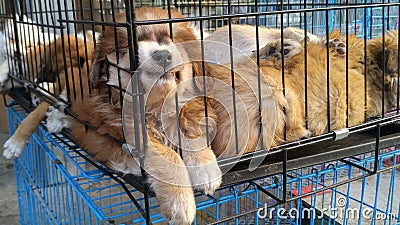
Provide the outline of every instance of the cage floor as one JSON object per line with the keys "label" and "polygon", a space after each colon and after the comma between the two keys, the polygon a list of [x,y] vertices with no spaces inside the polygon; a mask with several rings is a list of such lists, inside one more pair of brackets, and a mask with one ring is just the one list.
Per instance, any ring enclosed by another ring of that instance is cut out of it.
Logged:
{"label": "cage floor", "polygon": [[[393,186],[389,185],[393,177],[395,177],[394,183],[394,187],[400,187],[400,173],[398,170],[394,176],[389,171],[368,177],[364,180],[358,180],[345,185],[339,186],[334,194],[331,192],[326,192],[302,199],[305,205],[312,206],[317,210],[324,213],[325,220],[329,221],[329,217],[332,217],[331,221],[335,221],[340,224],[356,225],[361,224],[371,224],[380,225],[389,224],[388,220],[384,219],[388,217],[382,213],[395,213],[391,215],[394,219],[399,211],[400,197],[400,193],[397,189],[393,191]],[[393,198],[392,205],[388,207],[388,197]],[[377,211],[376,216],[368,212],[373,212],[374,208],[381,209]],[[385,212],[387,208],[391,211]],[[377,218],[374,222],[372,218]]]}
{"label": "cage floor", "polygon": [[[133,203],[124,190],[122,184],[143,208],[145,204],[145,196],[127,182],[118,183],[81,156],[89,157],[84,151],[78,148],[68,139],[62,135],[51,135],[43,127],[39,127],[38,131],[34,134],[22,156],[14,162],[18,177],[20,206],[24,207],[20,211],[24,220],[30,221],[33,214],[38,221],[30,224],[53,224],[58,222],[62,224],[108,224],[103,221],[112,221],[119,224],[145,224],[145,219],[141,216],[140,211]],[[272,198],[263,193],[263,189],[282,198],[283,189],[282,174],[271,176],[266,173],[263,178],[240,184],[223,187],[212,196],[196,194],[197,210],[195,224],[306,224],[298,221],[275,218],[265,220],[258,218],[256,213],[266,202],[275,204]],[[394,168],[390,170],[392,179],[388,181],[383,174],[362,179],[367,186],[354,181],[336,188],[328,189],[336,195],[330,195],[328,191],[314,197],[304,197],[299,199],[304,203],[308,203],[312,209],[318,210],[328,205],[336,204],[330,197],[345,196],[351,206],[357,201],[370,208],[375,208],[375,212],[383,212],[387,209],[396,214],[395,221],[399,222],[399,195],[398,190],[400,173]],[[314,180],[319,180],[323,174],[325,180],[333,184],[339,180],[347,180],[361,171],[344,162],[330,160],[318,166],[305,166],[301,168],[288,170],[287,192],[292,193],[313,184]],[[397,160],[400,156],[400,150],[394,146],[389,152],[382,151],[377,161],[372,153],[365,153],[348,159],[370,168],[373,162],[377,162],[380,170],[386,162],[390,166],[398,165],[398,162],[390,161],[391,157]],[[10,128],[12,133],[27,114],[19,105],[8,108]],[[167,224],[167,220],[161,216],[158,201],[154,198],[149,198],[149,206],[150,217],[153,224]],[[378,198],[370,198],[363,200],[362,196],[372,195],[368,193],[379,193]],[[349,220],[337,218],[332,224],[338,224]],[[357,220],[357,224],[371,224],[370,221]],[[30,212],[37,204],[38,210],[25,216],[25,212]],[[288,204],[299,208],[299,202],[293,201]],[[384,198],[391,204],[385,207]],[[363,195],[356,195],[361,190],[365,190]],[[44,223],[42,217],[47,219],[49,223]],[[386,191],[385,187],[390,187],[390,191]],[[255,183],[263,188],[258,188]],[[352,187],[347,190],[347,185]],[[223,222],[217,223],[222,218]]]}

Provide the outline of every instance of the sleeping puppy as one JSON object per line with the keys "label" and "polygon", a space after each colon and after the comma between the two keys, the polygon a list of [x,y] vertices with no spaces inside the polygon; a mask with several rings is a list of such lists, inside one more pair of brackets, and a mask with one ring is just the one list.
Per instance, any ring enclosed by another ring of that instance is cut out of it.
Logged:
{"label": "sleeping puppy", "polygon": [[[113,27],[106,27],[96,46],[90,77],[95,86],[94,95],[85,102],[72,104],[72,109],[81,119],[95,129],[87,129],[74,120],[71,133],[80,139],[82,148],[112,169],[126,173],[140,175],[139,159],[126,153],[115,140],[125,140],[128,146],[148,146],[144,155],[144,168],[148,174],[148,181],[156,194],[163,215],[169,219],[171,224],[189,224],[193,222],[196,210],[193,188],[211,195],[221,182],[221,172],[217,164],[215,155],[211,148],[204,131],[214,132],[213,121],[217,120],[215,112],[209,106],[207,112],[209,124],[204,122],[206,118],[204,98],[199,93],[199,86],[193,81],[193,77],[203,76],[202,63],[188,60],[199,54],[197,42],[190,23],[172,23],[172,34],[170,34],[169,24],[145,25],[137,27],[139,66],[135,75],[143,85],[144,91],[143,97],[145,106],[145,130],[147,137],[147,143],[134,134],[134,115],[128,113],[136,109],[133,105],[132,98],[128,93],[135,93],[129,85],[131,77],[130,70],[131,58],[127,48],[129,39],[126,28],[116,28],[116,35]],[[135,9],[136,21],[168,19],[168,11],[155,8],[143,7]],[[126,22],[125,12],[116,17],[117,22]],[[172,19],[184,17],[175,10],[171,10]],[[175,95],[177,99],[179,114],[176,113]],[[174,150],[181,150],[182,156]],[[210,69],[205,65],[206,74]],[[177,136],[179,128],[182,136]],[[183,44],[188,41],[192,44]],[[124,97],[126,91],[128,97]]]}
{"label": "sleeping puppy", "polygon": [[3,30],[0,34],[0,42],[1,46],[0,52],[1,56],[0,63],[0,93],[5,93],[13,87],[21,85],[17,82],[12,82],[9,78],[9,73],[18,74],[17,68],[17,64],[14,59],[15,53],[17,50],[17,44],[15,34],[16,31],[18,35],[18,43],[22,64],[22,69],[21,73],[25,75],[27,79],[32,78],[38,71],[36,62],[40,60],[40,55],[43,54],[43,47],[53,41],[57,36],[53,34],[44,33],[39,26],[32,24],[35,22],[25,16],[20,17],[16,14],[17,21],[15,31],[13,20],[7,18],[3,23]]}
{"label": "sleeping puppy", "polygon": [[[399,107],[398,97],[398,82],[399,76],[398,72],[399,66],[398,36],[398,31],[394,30],[386,32],[384,41],[382,36],[372,39],[367,42],[367,72],[366,74],[367,80],[368,99],[367,104],[367,117],[372,117],[379,116],[383,114]],[[364,69],[364,65],[360,64],[360,68]],[[383,102],[382,101],[382,94],[384,95]],[[384,89],[384,93],[382,93],[382,89]]]}
{"label": "sleeping puppy", "polygon": [[[307,70],[305,70],[303,46],[299,53],[285,61],[285,86],[287,91],[294,94],[294,98],[288,100],[290,105],[297,106],[289,109],[294,121],[290,122],[301,126],[305,125],[305,107],[307,107],[308,113],[307,117],[309,130],[315,135],[319,135],[328,132],[328,123],[327,116],[328,112],[327,89],[327,61],[328,59],[330,67],[329,80],[330,85],[329,106],[330,119],[329,124],[331,131],[360,124],[366,119],[378,116],[398,106],[397,98],[398,60],[398,36],[396,31],[386,32],[384,45],[381,37],[372,39],[367,42],[367,56],[366,65],[364,63],[364,47],[363,40],[357,38],[353,35],[348,35],[348,90],[350,94],[346,98],[346,65],[344,57],[339,57],[333,54],[327,59],[326,54],[327,49],[317,45],[309,44],[307,48]],[[279,56],[282,52],[280,40],[267,44],[260,52],[260,56],[263,60],[261,68],[265,74],[271,75],[278,83],[282,83],[280,73],[271,72],[266,65],[276,64],[281,69]],[[304,71],[307,71],[307,106],[305,106],[305,77]],[[298,45],[290,40],[284,40],[285,45],[290,46]],[[384,102],[382,102],[382,93],[384,89]],[[385,109],[382,113],[382,103]],[[365,77],[367,86],[364,85]],[[366,66],[366,74],[363,72]],[[344,45],[335,45],[339,47]]]}
{"label": "sleeping puppy", "polygon": [[[207,37],[204,47],[206,54],[207,61],[217,64],[225,64],[230,63],[230,56],[229,27],[225,26],[217,29]],[[242,55],[249,56],[257,49],[256,34],[256,27],[249,25],[231,25],[233,60],[238,60]],[[321,42],[321,39],[317,36],[307,32],[307,38],[305,37],[304,30],[298,28],[290,27],[283,30],[283,38],[295,40],[300,43],[306,40],[316,44]],[[281,39],[281,29],[258,27],[258,43],[261,49],[268,43],[275,40]],[[221,43],[217,45],[212,42]]]}
{"label": "sleeping puppy", "polygon": [[[148,174],[148,181],[156,194],[163,215],[169,219],[171,224],[192,224],[196,212],[193,189],[203,191],[210,195],[221,183],[221,172],[216,161],[216,156],[227,157],[262,149],[269,149],[274,141],[275,126],[284,126],[285,117],[283,108],[287,106],[281,90],[268,76],[258,78],[257,67],[253,61],[240,61],[235,64],[234,80],[229,66],[214,66],[202,61],[200,44],[194,35],[189,22],[172,23],[172,34],[170,34],[169,24],[141,25],[137,27],[138,49],[138,67],[133,75],[129,74],[132,57],[128,51],[128,36],[126,28],[107,27],[96,46],[90,77],[95,87],[93,96],[86,101],[72,104],[72,109],[80,119],[94,129],[89,129],[74,120],[71,133],[80,139],[82,148],[97,159],[112,169],[126,173],[140,175],[139,158],[140,154],[139,149],[132,150],[134,146],[147,146],[143,156],[145,170]],[[169,18],[168,11],[154,8],[144,7],[135,9],[136,21],[155,21]],[[135,123],[138,123],[138,115],[144,115],[145,124],[138,124],[139,131],[147,133],[134,133]],[[143,91],[131,85],[131,76],[143,84]],[[143,100],[144,114],[135,105],[134,99]],[[116,22],[126,22],[125,14],[118,14]],[[175,10],[171,11],[172,18],[184,18]],[[298,136],[308,134],[304,128]],[[262,90],[257,89],[257,82],[261,82]],[[127,142],[122,148],[119,142]],[[148,139],[142,139],[145,134]],[[143,93],[141,98],[138,92]]]}
{"label": "sleeping puppy", "polygon": [[[53,93],[64,101],[68,101],[67,88],[72,91],[78,87],[84,87],[79,90],[75,90],[75,95],[71,94],[70,102],[81,101],[89,96],[88,79],[88,67],[92,60],[93,44],[88,38],[86,42],[72,35],[65,35],[64,37],[60,37],[53,43],[46,45],[47,53],[43,57],[40,63],[40,70],[37,78],[42,81],[53,82],[47,85],[38,85],[45,89],[50,88],[48,92]],[[19,126],[12,136],[8,139],[4,145],[4,149],[3,156],[8,159],[19,157],[26,145],[30,137],[37,128],[43,119],[48,116],[46,126],[50,132],[58,132],[65,127],[69,127],[70,122],[66,118],[65,114],[59,111],[55,108],[45,101],[42,102],[34,95],[33,102],[38,107],[29,114]],[[40,91],[45,95],[50,96],[44,91]],[[64,53],[66,57],[64,62]],[[67,43],[71,43],[70,47]]]}

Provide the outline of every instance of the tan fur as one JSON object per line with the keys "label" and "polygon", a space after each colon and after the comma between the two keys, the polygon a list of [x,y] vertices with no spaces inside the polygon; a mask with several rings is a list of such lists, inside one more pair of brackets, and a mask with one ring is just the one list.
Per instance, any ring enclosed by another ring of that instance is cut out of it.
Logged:
{"label": "tan fur", "polygon": [[14,142],[17,142],[26,143],[37,128],[40,124],[41,121],[45,118],[47,110],[50,104],[46,102],[42,102],[39,106],[26,117],[21,123],[13,134],[11,138]]}
{"label": "tan fur", "polygon": [[[364,75],[364,53],[363,40],[350,35],[348,39],[349,58],[348,65],[348,100],[346,100],[346,68],[345,57],[338,57],[334,54],[330,54],[329,61],[329,86],[330,130],[336,130],[346,127],[347,118],[349,127],[362,123],[366,119],[364,115],[368,118],[381,114],[382,72],[382,38],[378,37],[367,42],[367,74]],[[305,125],[305,98],[307,97],[307,116],[308,128],[315,136],[328,132],[328,126],[327,111],[328,107],[327,84],[327,67],[326,48],[321,46],[310,43],[307,48],[307,96],[305,96],[305,73],[304,51],[285,61],[285,82],[286,98],[290,107],[287,109],[288,127],[295,125],[301,127]],[[388,58],[387,71],[391,70],[391,75],[385,76],[385,111],[388,111],[397,105],[396,101],[397,91],[393,84],[397,84],[397,32],[387,32],[385,43],[385,50]],[[273,60],[263,60],[261,67],[265,74],[272,76],[280,85],[282,74],[279,68],[281,63]],[[261,50],[260,55],[266,55],[272,45],[278,49],[281,43],[277,41],[269,44]],[[278,68],[278,72],[270,69],[270,66]],[[364,84],[364,76],[367,80],[367,87]],[[366,87],[368,96],[364,95]],[[291,40],[284,40],[287,44]]]}
{"label": "tan fur", "polygon": [[[386,32],[384,43],[381,36],[370,40],[367,44],[367,85],[369,97],[367,104],[367,117],[378,116],[386,112],[398,107],[397,96],[398,68],[398,32],[394,31]],[[382,113],[382,80],[384,80],[385,89],[384,98],[384,110]],[[385,75],[383,78],[383,72],[385,69]]]}
{"label": "tan fur", "polygon": [[[162,211],[172,224],[190,224],[194,218],[195,208],[192,187],[210,193],[219,186],[221,173],[216,162],[216,156],[227,157],[253,151],[259,149],[269,149],[273,142],[276,126],[283,130],[285,119],[282,109],[288,105],[278,84],[267,76],[261,76],[261,99],[258,99],[258,80],[256,67],[249,66],[248,62],[255,64],[250,60],[235,62],[235,86],[237,105],[233,105],[232,82],[230,66],[214,66],[204,63],[205,74],[203,74],[203,66],[201,62],[192,61],[183,65],[180,70],[180,77],[176,79],[177,83],[167,83],[148,89],[149,85],[141,73],[137,75],[142,81],[146,94],[144,95],[145,103],[146,131],[148,138],[147,147],[147,151],[144,160],[144,168],[149,174],[149,182],[155,192]],[[72,130],[74,136],[79,137],[84,148],[97,159],[104,162],[111,168],[127,173],[140,174],[137,160],[124,152],[112,139],[125,140],[135,147],[135,138],[132,115],[124,115],[126,133],[122,133],[121,102],[115,70],[109,68],[110,76],[106,75],[105,59],[114,60],[116,49],[119,53],[119,66],[128,70],[130,62],[127,51],[128,38],[125,28],[116,28],[116,35],[113,28],[106,28],[96,49],[90,77],[96,87],[96,94],[86,102],[73,104],[72,109],[83,120],[96,129],[86,131],[84,126],[75,123]],[[146,41],[157,41],[163,38],[169,44],[169,24],[138,26],[137,31],[139,46]],[[180,106],[179,118],[182,140],[182,158],[174,151],[178,138],[174,97],[175,92],[183,102],[191,92],[203,91],[203,84],[207,87],[207,106],[203,97],[194,98]],[[173,43],[178,44],[196,40],[187,23],[173,23]],[[144,7],[135,10],[137,20],[156,20],[168,18],[167,11],[153,8]],[[193,42],[182,49],[182,54],[187,54],[189,59],[198,59],[201,55],[199,43]],[[209,121],[208,127],[210,135],[216,133],[210,147],[206,142],[205,106]],[[120,72],[121,85],[129,90],[130,74]],[[200,77],[204,75],[211,77],[212,81],[208,80],[204,84],[201,79],[191,83],[184,83],[192,77]],[[309,131],[302,129],[299,134],[295,133],[296,138],[307,135]],[[125,98],[124,107],[132,109],[132,103]],[[238,131],[236,140],[234,115],[235,107]],[[116,16],[118,22],[125,22],[124,14]],[[183,17],[176,11],[172,11],[172,17],[177,18]],[[162,118],[162,107],[167,110],[166,117]],[[191,150],[204,145],[204,148],[196,151]],[[139,61],[141,60],[140,55],[144,50],[139,48]],[[116,47],[114,38],[115,34],[118,39]],[[182,85],[175,91],[174,89],[178,84]],[[197,185],[200,180],[204,185]]]}
{"label": "tan fur", "polygon": [[[43,59],[35,63],[30,63],[36,66],[31,68],[35,71],[40,68],[42,79],[51,81],[57,78],[56,87],[49,91],[58,95],[67,88],[66,77],[68,76],[70,78],[68,88],[73,89],[81,86],[81,80],[84,87],[82,91],[76,91],[76,95],[71,98],[74,99],[82,99],[88,97],[88,84],[87,65],[85,62],[82,66],[78,58],[84,58],[86,63],[86,58],[90,63],[93,50],[93,44],[89,41],[85,44],[83,40],[77,39],[71,35],[66,35],[64,42],[70,41],[75,44],[69,48],[69,44],[64,46],[67,50],[63,53],[62,42],[61,38],[57,39],[53,46],[51,42],[46,48],[48,55],[43,55]],[[23,150],[30,137],[40,124],[41,121],[45,118],[49,103],[44,101],[39,104],[37,108],[27,116],[7,142],[12,145],[5,146],[6,150],[4,156],[8,158],[14,157],[18,157]],[[64,54],[69,55],[65,62],[63,57]],[[64,68],[68,68],[68,75],[66,76]],[[44,52],[42,52],[34,55],[39,56]],[[85,45],[87,49],[87,54],[85,54]],[[80,74],[81,79],[78,79],[78,74]],[[71,79],[75,74],[75,80]],[[43,51],[43,47],[40,51]]]}
{"label": "tan fur", "polygon": [[40,71],[43,81],[50,82],[52,81],[61,86],[55,88],[56,94],[60,94],[61,90],[66,90],[67,86],[71,93],[69,97],[72,102],[89,96],[89,83],[88,74],[93,56],[93,51],[94,45],[91,38],[87,38],[85,41],[72,35],[64,35],[64,37],[60,37],[56,39],[55,43],[50,43],[46,52],[46,56],[42,60],[42,70]]}
{"label": "tan fur", "polygon": [[[192,83],[184,84],[193,77],[202,76],[202,67],[200,62],[184,63],[180,71],[180,77],[176,79],[177,83],[169,83],[162,86],[157,85],[146,91],[145,99],[146,125],[148,143],[139,143],[147,145],[147,150],[144,160],[144,168],[149,175],[149,182],[156,194],[163,215],[170,219],[171,224],[190,224],[193,220],[196,211],[192,186],[207,193],[211,193],[220,185],[221,173],[216,162],[216,157],[206,142],[204,131],[205,107],[203,97],[195,98],[182,105],[179,116],[179,124],[182,134],[182,154],[183,158],[171,148],[177,143],[177,130],[176,117],[173,113],[162,121],[169,126],[161,127],[161,110],[164,106],[168,112],[175,113],[175,107],[174,88],[179,84],[184,85],[175,91],[183,101],[186,95],[196,91]],[[72,109],[82,119],[96,129],[86,131],[82,125],[75,123],[72,130],[73,135],[80,138],[83,148],[97,159],[104,162],[111,168],[127,173],[140,174],[140,170],[137,160],[122,151],[121,147],[112,140],[110,136],[120,140],[125,140],[130,144],[135,145],[133,133],[128,131],[133,129],[133,120],[128,114],[124,117],[127,133],[123,134],[120,104],[122,100],[115,79],[116,73],[110,73],[110,78],[104,75],[106,71],[104,63],[105,58],[111,59],[118,48],[120,55],[120,66],[129,69],[129,62],[124,54],[128,55],[125,48],[128,44],[126,28],[117,28],[117,38],[118,47],[115,46],[114,29],[107,26],[96,49],[90,77],[96,88],[94,96],[83,103],[73,104]],[[162,38],[169,44],[169,27],[167,23],[161,25],[141,26],[137,28],[139,42],[151,40],[157,41]],[[173,23],[173,43],[177,44],[195,40],[189,23]],[[145,7],[136,9],[136,20],[155,20],[168,18],[167,10]],[[186,46],[182,51],[190,57],[199,54],[196,46]],[[128,86],[130,74],[121,72],[122,87],[130,90]],[[211,121],[217,121],[217,116],[210,106],[207,114]],[[116,17],[118,22],[125,22],[124,12]],[[183,17],[174,9],[171,17],[176,18]],[[192,149],[195,139],[201,147]],[[124,107],[132,108],[129,100],[125,102]],[[209,70],[208,65],[205,65],[206,74]],[[111,97],[107,91],[111,87]],[[107,86],[113,83],[115,86]],[[188,149],[197,151],[185,151]]]}

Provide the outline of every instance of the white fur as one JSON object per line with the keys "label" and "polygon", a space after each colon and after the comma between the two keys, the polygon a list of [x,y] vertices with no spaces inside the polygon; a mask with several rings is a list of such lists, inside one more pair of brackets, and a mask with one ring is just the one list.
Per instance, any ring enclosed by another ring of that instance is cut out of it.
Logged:
{"label": "white fur", "polygon": [[18,142],[16,141],[12,138],[11,138],[7,140],[3,146],[4,148],[3,156],[7,159],[11,159],[19,157],[25,148],[25,147],[27,143],[23,141],[22,142]]}
{"label": "white fur", "polygon": [[192,32],[198,40],[201,40],[201,31],[203,34],[203,39],[206,39],[210,34],[210,32],[205,30],[203,26],[203,30],[202,32],[199,26],[198,26],[194,23],[192,23],[190,29],[191,27]]}
{"label": "white fur", "polygon": [[[49,106],[48,111],[46,114],[47,116],[46,122],[46,126],[49,132],[52,133],[59,133],[61,132],[63,128],[71,128],[72,124],[68,117],[65,113],[58,109],[52,106]],[[59,97],[66,101],[67,99],[66,94],[66,90],[63,90]],[[63,106],[65,106],[65,104],[59,101],[58,105]]]}
{"label": "white fur", "polygon": [[9,69],[8,59],[6,49],[6,42],[4,33],[0,31],[0,92],[4,90],[7,90],[9,85],[8,79]]}
{"label": "white fur", "polygon": [[[229,30],[229,26],[219,28],[205,39],[204,47],[207,60],[213,63],[224,64],[230,63],[230,53]],[[250,56],[253,51],[257,49],[256,34],[256,27],[248,25],[232,25],[231,28],[233,52],[232,54],[235,61],[244,56]],[[258,30],[259,49],[260,49],[272,41],[279,40],[281,37],[281,30],[263,27],[259,27]],[[284,38],[292,39],[301,42],[305,40],[304,31],[300,29],[290,27],[284,30]],[[318,43],[322,40],[318,36],[308,33],[307,36],[308,40],[314,43]]]}
{"label": "white fur", "polygon": [[8,63],[9,62],[5,61],[1,63],[0,68],[0,92],[6,90],[8,90],[11,86],[11,81],[10,83],[8,79],[9,69]]}
{"label": "white fur", "polygon": [[68,118],[63,112],[56,108],[52,106],[50,106],[47,113],[46,112],[47,117],[46,122],[46,126],[49,132],[52,133],[57,133],[61,132],[63,128],[70,128],[72,124],[71,123]]}
{"label": "white fur", "polygon": [[[18,71],[11,71],[11,68],[9,66],[13,61],[14,56],[14,52],[17,46],[15,42],[16,41],[13,21],[9,18],[5,23],[6,28],[7,32],[0,32],[0,92],[7,91],[12,87],[12,83],[9,79],[9,73],[15,73]],[[31,23],[35,23],[29,18],[24,15],[22,18],[22,23],[17,23],[16,27],[17,31],[20,50],[22,55],[27,53],[26,49],[34,46],[38,46],[38,44],[47,44],[53,41],[56,37],[52,34],[47,33],[43,33],[39,27]],[[25,63],[22,63],[22,67],[23,71],[26,71],[26,67]],[[19,86],[19,83],[15,82],[13,86]],[[10,49],[7,53],[6,48]],[[24,24],[29,23],[31,24]]]}
{"label": "white fur", "polygon": [[97,32],[92,33],[94,32],[91,30],[87,30],[85,34],[82,32],[77,33],[76,36],[78,38],[82,40],[85,40],[85,36],[86,36],[86,40],[88,40],[93,41],[93,37],[94,37],[94,41],[97,42],[101,34]]}

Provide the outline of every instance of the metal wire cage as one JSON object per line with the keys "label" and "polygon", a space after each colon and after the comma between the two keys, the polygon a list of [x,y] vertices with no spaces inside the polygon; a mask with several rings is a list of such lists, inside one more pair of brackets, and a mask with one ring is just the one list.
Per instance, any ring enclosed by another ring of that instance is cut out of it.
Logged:
{"label": "metal wire cage", "polygon": [[[230,185],[220,189],[212,196],[196,195],[197,213],[194,224],[399,224],[400,205],[398,188],[400,180],[399,162],[400,152],[396,147],[381,150],[377,159],[373,153],[366,153],[349,158],[353,164],[337,161],[309,166],[287,171],[288,179],[285,186],[282,174],[272,175],[235,185]],[[41,126],[37,133],[33,135],[26,150],[21,157],[14,161],[17,182],[21,224],[149,224],[141,214],[146,208],[143,194],[117,176],[111,174],[95,161],[87,162],[89,156],[66,138],[61,135],[52,136]],[[8,111],[10,129],[12,133],[27,113],[19,106],[10,106]],[[167,220],[160,215],[158,203],[154,198],[150,198],[149,211],[152,224],[167,224]],[[378,173],[370,177],[362,167],[372,169],[376,163]],[[282,204],[278,198],[285,194],[292,200]]]}
{"label": "metal wire cage", "polygon": [[[226,26],[230,29],[235,24],[246,24],[283,30],[288,27],[296,27],[328,41],[330,32],[340,30],[347,39],[352,33],[365,43],[372,38],[381,37],[384,43],[386,30],[398,29],[400,4],[394,1],[339,1],[335,0],[273,1],[151,1],[91,0],[61,1],[40,0],[34,1],[2,1],[0,7],[4,36],[6,40],[4,54],[12,87],[23,87],[36,94],[75,119],[79,119],[69,105],[73,102],[92,94],[92,85],[82,71],[89,73],[90,43],[96,48],[96,32],[102,33],[106,27],[114,29],[124,28],[131,39],[126,47],[130,61],[130,68],[124,68],[107,60],[107,68],[115,68],[118,74],[124,71],[134,76],[138,66],[138,42],[136,35],[136,28],[156,24],[171,24],[187,21],[192,22],[198,28],[200,41],[219,27]],[[230,168],[223,178],[223,186],[212,196],[196,193],[197,212],[194,224],[399,224],[399,197],[396,191],[399,181],[398,167],[399,161],[398,143],[399,87],[399,67],[397,66],[397,105],[392,109],[383,110],[372,120],[365,116],[362,123],[346,129],[344,134],[329,128],[324,134],[292,142],[285,142],[271,148],[269,153],[263,150],[234,157],[218,160],[220,168]],[[73,143],[78,138],[70,136],[68,132],[52,136],[41,127],[30,141],[26,151],[15,163],[21,212],[21,224],[147,224],[168,223],[161,215],[159,207],[143,178],[119,174],[106,168]],[[132,79],[131,90],[127,90],[118,84],[116,88],[121,100],[127,93],[133,100],[132,114],[138,117],[134,125],[135,135],[144,141],[147,133],[140,127],[145,123],[145,114],[142,84],[136,79]],[[177,8],[186,18],[168,18],[161,21],[135,21],[135,10],[144,4],[168,9]],[[38,84],[41,78],[38,74],[46,70],[57,56],[51,54],[60,50],[63,54],[55,63],[63,62],[63,67],[57,66],[53,78],[58,82],[63,79],[80,85],[66,86],[66,98],[60,97],[61,85],[52,90],[50,83]],[[67,65],[73,58],[71,52],[78,47],[77,37],[82,37],[85,48],[77,53],[85,67],[78,71]],[[13,106],[8,109],[11,134],[25,114],[20,108]],[[11,90],[10,94],[26,109],[31,108],[17,92]],[[146,151],[145,142],[137,141],[133,147],[137,155]],[[248,166],[255,157],[261,159],[261,165],[254,170]],[[285,88],[285,59],[282,61],[282,83]],[[120,21],[115,16],[122,11],[128,19]],[[330,213],[338,209],[343,213],[334,217]],[[292,214],[308,212],[308,218]],[[112,137],[119,145],[125,141]],[[59,37],[62,43],[61,47],[55,43]],[[372,213],[371,217],[363,215],[364,211]],[[366,183],[376,184],[371,190]],[[233,62],[232,50],[227,54]],[[331,117],[328,109],[326,121]],[[349,216],[359,215],[350,221]],[[343,86],[349,86],[347,78]],[[380,198],[382,194],[385,200],[383,204]],[[350,136],[343,140],[341,135]],[[119,40],[115,34],[115,44]],[[117,47],[116,52],[123,51]]]}

